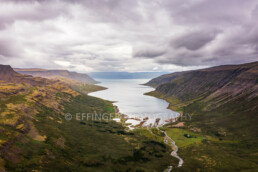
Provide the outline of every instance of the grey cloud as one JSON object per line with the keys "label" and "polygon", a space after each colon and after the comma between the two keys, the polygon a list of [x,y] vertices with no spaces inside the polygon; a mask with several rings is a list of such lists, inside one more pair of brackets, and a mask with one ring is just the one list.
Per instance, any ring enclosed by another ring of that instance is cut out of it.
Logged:
{"label": "grey cloud", "polygon": [[149,58],[153,58],[164,55],[166,53],[165,49],[161,48],[158,48],[155,46],[146,48],[139,47],[138,49],[134,49],[133,56],[136,57]]}
{"label": "grey cloud", "polygon": [[22,54],[23,52],[23,51],[20,47],[20,45],[19,45],[13,40],[0,38],[0,56],[2,56],[8,58],[12,58],[17,57],[17,54]]}
{"label": "grey cloud", "polygon": [[3,0],[9,2],[14,2],[22,4],[29,4],[31,5],[37,3],[44,8],[45,7],[49,8],[44,13],[44,9],[39,9],[37,14],[31,15],[32,18],[36,20],[41,17],[46,18],[54,17],[63,14],[67,14],[66,6],[75,5],[81,6],[81,10],[85,10],[86,12],[90,13],[91,19],[89,19],[93,22],[99,22],[118,23],[122,23],[126,22],[130,20],[134,22],[142,20],[142,15],[141,11],[138,11],[139,4],[138,0],[132,0],[134,1],[126,0]]}
{"label": "grey cloud", "polygon": [[[13,11],[7,12],[3,15],[2,16],[0,11],[0,29],[2,29],[16,21],[25,21],[40,22],[48,19],[52,19],[62,15],[69,15],[67,10],[68,9],[64,8],[64,4],[58,4],[57,6],[45,3],[46,4],[30,3],[26,3],[25,5],[21,5],[20,8],[16,8],[17,4],[13,3],[6,3],[2,6],[4,7],[6,5]],[[26,0],[26,2],[30,2],[32,1]]]}
{"label": "grey cloud", "polygon": [[218,24],[225,26],[240,24],[240,25],[248,19],[250,13],[250,9],[254,7],[257,2],[256,0],[248,0],[244,1],[240,0],[218,0],[214,1],[204,0],[196,1],[194,2],[190,0],[186,0],[185,2],[180,2],[180,0],[176,0],[176,1],[172,3],[168,0],[164,7],[170,12],[172,17],[177,21],[182,24],[186,24],[186,25],[190,24],[209,25],[215,26]]}
{"label": "grey cloud", "polygon": [[134,70],[141,67],[142,62],[146,64],[146,69],[168,65],[187,66],[205,66],[253,61],[257,60],[258,48],[258,27],[257,23],[258,13],[258,0],[218,0],[214,1],[204,0],[168,0],[156,1],[134,0],[18,0],[0,0],[0,7],[0,36],[0,59],[13,59],[5,62],[14,63],[29,67],[34,67],[34,61],[40,61],[37,67],[44,67],[50,65],[54,67],[59,66],[54,61],[62,61],[71,63],[68,67],[74,70],[81,66],[85,66],[97,70],[113,71],[120,70]]}
{"label": "grey cloud", "polygon": [[13,53],[13,51],[10,46],[8,42],[4,42],[0,41],[0,55],[2,55],[4,57],[11,57],[16,53]]}
{"label": "grey cloud", "polygon": [[[256,61],[258,53],[257,51],[258,39],[258,26],[256,21],[258,16],[257,7],[257,1],[251,0],[243,2],[239,0],[233,0],[225,1],[221,0],[215,1],[169,1],[162,1],[161,5],[170,13],[171,17],[175,23],[187,29],[184,33],[171,37],[170,46],[163,55],[155,59],[157,63],[166,64],[175,64],[181,66],[210,65],[216,65]],[[210,48],[204,48],[208,46]]]}
{"label": "grey cloud", "polygon": [[219,32],[220,31],[210,31],[212,32],[204,31],[195,31],[193,32],[187,33],[184,35],[176,39],[171,42],[172,46],[173,46],[176,48],[184,47],[184,48],[195,51],[203,47],[207,44],[214,40]]}

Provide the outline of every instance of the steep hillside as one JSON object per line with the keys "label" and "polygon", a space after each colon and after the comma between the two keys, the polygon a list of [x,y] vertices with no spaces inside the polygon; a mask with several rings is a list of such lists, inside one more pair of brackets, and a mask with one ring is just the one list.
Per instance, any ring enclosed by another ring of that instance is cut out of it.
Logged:
{"label": "steep hillside", "polygon": [[86,74],[79,73],[75,72],[71,72],[66,70],[55,70],[37,69],[22,69],[16,68],[15,71],[20,73],[23,74],[48,78],[52,78],[56,79],[61,78],[61,79],[63,78],[77,81],[88,84],[94,84],[98,82],[96,81]]}
{"label": "steep hillside", "polygon": [[145,84],[151,86],[156,87],[155,92],[160,94],[165,97],[172,97],[181,101],[190,101],[203,98],[207,98],[207,100],[215,99],[220,97],[226,100],[229,96],[238,97],[244,94],[252,94],[253,97],[257,96],[258,88],[257,82],[258,74],[258,62],[240,65],[224,66],[214,67],[206,69],[169,74],[156,78]]}
{"label": "steep hillside", "polygon": [[127,131],[124,126],[111,120],[115,115],[114,108],[110,102],[89,96],[85,94],[76,92],[67,84],[60,81],[55,81],[42,78],[18,74],[12,70],[11,66],[0,66],[0,137],[0,172],[11,171],[106,171],[163,171],[171,163],[176,164],[178,161],[170,156],[171,149],[163,143],[163,137],[152,135],[147,130]]}
{"label": "steep hillside", "polygon": [[214,67],[206,69],[164,75],[154,79],[146,84],[157,88],[156,90],[147,94],[167,100],[170,104],[169,108],[180,111],[183,117],[178,119],[180,129],[169,126],[165,129],[170,133],[172,138],[175,138],[176,143],[181,143],[183,137],[186,143],[195,137],[204,138],[203,140],[194,143],[190,142],[179,149],[179,154],[186,161],[182,168],[175,168],[174,171],[198,171],[198,169],[206,171],[242,171],[247,170],[254,171],[258,169],[258,139],[257,135],[258,127],[258,62],[239,65],[231,65]]}

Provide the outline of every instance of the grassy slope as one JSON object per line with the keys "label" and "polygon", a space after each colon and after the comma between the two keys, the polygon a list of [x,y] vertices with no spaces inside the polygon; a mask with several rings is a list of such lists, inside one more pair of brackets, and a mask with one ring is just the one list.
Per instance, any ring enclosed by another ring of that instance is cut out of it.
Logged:
{"label": "grassy slope", "polygon": [[107,88],[97,85],[96,85],[93,83],[86,83],[71,79],[65,77],[57,76],[51,76],[53,77],[49,77],[48,79],[57,80],[59,80],[67,84],[74,90],[82,94],[89,94],[87,93],[103,90]]}
{"label": "grassy slope", "polygon": [[104,87],[92,84],[88,84],[79,83],[75,84],[70,84],[71,88],[82,94],[89,94],[87,93],[103,90],[107,89]]}
{"label": "grassy slope", "polygon": [[[165,83],[158,86],[154,92],[147,93],[147,95],[153,96],[167,100],[170,104],[169,109],[180,111],[184,116],[193,115],[191,120],[182,120],[186,124],[182,129],[170,128],[167,127],[168,134],[178,143],[179,149],[178,154],[183,158],[185,162],[182,167],[173,168],[173,171],[258,171],[258,136],[257,134],[258,128],[257,124],[258,120],[257,111],[258,113],[257,80],[257,63],[251,63],[238,66],[215,67],[208,69],[186,73],[182,73],[177,79],[165,81]],[[165,79],[161,77],[151,81],[154,85]],[[185,137],[184,134],[192,134],[197,136],[196,141],[192,138]],[[178,122],[182,122],[180,118]]]}
{"label": "grassy slope", "polygon": [[[69,113],[74,116],[77,113],[110,113],[114,116],[114,110],[111,103],[100,99],[85,95],[74,96],[61,92],[57,92],[56,96],[51,97],[51,105],[55,103],[52,99],[61,100],[70,100],[61,102],[63,108],[59,107],[59,111],[53,106],[45,106],[49,103],[43,104],[48,95],[48,91],[42,90],[38,92],[38,88],[32,88],[24,85],[23,90],[31,90],[23,92],[18,90],[19,95],[8,96],[0,101],[1,109],[1,113],[6,112],[8,103],[24,106],[28,105],[28,109],[35,109],[32,111],[28,111],[26,115],[31,114],[32,118],[23,117],[26,118],[19,125],[9,126],[5,126],[6,116],[1,118],[0,133],[1,144],[11,140],[12,138],[16,138],[13,143],[5,153],[1,153],[0,160],[0,169],[4,168],[8,171],[30,171],[34,170],[45,171],[162,171],[172,163],[176,164],[177,161],[170,156],[170,148],[165,145],[161,136],[156,136],[152,135],[146,130],[137,130],[133,132],[129,132],[125,131],[124,127],[114,121],[106,120],[96,120],[80,121],[73,119],[70,121],[64,120],[64,114]],[[38,137],[33,137],[19,129],[26,125],[35,128],[35,133]],[[28,102],[26,98],[35,92],[38,94],[35,95],[39,100],[38,93],[47,96],[40,101]],[[13,116],[20,116],[19,112],[25,110],[21,107],[20,111],[14,111]],[[12,93],[12,89],[8,89],[11,90],[7,95]],[[19,85],[11,85],[15,88]],[[17,139],[17,135],[22,136]]]}
{"label": "grassy slope", "polygon": [[[195,133],[185,129],[175,128],[170,128],[166,130],[169,137],[170,136],[175,141],[177,146],[180,148],[186,147],[192,144],[199,143],[203,140],[203,136],[197,133]],[[188,137],[186,136],[189,135]]]}
{"label": "grassy slope", "polygon": [[[252,171],[256,171],[258,168],[258,140],[257,133],[258,129],[257,125],[257,109],[251,108],[256,106],[257,98],[251,101],[243,103],[247,99],[244,97],[237,99],[233,102],[227,103],[219,107],[209,111],[207,107],[207,103],[201,100],[197,100],[193,102],[181,102],[178,100],[171,97],[166,97],[165,99],[170,102],[170,106],[174,110],[181,110],[182,114],[185,115],[189,114],[193,115],[191,120],[183,120],[179,119],[179,122],[185,122],[185,126],[180,129],[176,128],[166,128],[168,135],[173,139],[174,139],[179,148],[178,154],[183,158],[185,162],[182,167],[178,168],[178,167],[173,168],[173,171]],[[160,93],[154,92],[147,94],[161,98],[163,97]],[[188,138],[183,135],[188,134],[197,138]],[[201,130],[201,133],[196,131]]]}

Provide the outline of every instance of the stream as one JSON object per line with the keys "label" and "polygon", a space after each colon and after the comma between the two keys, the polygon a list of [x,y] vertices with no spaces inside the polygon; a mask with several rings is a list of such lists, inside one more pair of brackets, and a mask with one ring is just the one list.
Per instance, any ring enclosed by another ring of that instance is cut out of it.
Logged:
{"label": "stream", "polygon": [[[178,150],[178,149],[177,145],[176,145],[174,140],[173,140],[168,136],[166,132],[161,130],[157,127],[157,129],[165,134],[164,141],[165,143],[169,145],[171,144],[173,146],[171,146],[173,151],[171,152],[171,156],[172,156],[178,159],[179,160],[178,167],[181,167],[184,162],[182,158],[178,156],[177,152]],[[164,170],[164,172],[168,171],[168,172],[172,171],[172,166],[169,166],[168,168]]]}

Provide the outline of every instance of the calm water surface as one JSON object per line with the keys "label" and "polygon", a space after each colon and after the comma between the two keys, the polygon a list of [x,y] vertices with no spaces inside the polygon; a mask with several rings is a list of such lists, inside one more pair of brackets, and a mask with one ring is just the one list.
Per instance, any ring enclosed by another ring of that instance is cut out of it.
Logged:
{"label": "calm water surface", "polygon": [[[108,88],[108,89],[91,93],[89,95],[101,98],[106,100],[115,101],[114,105],[118,106],[120,112],[127,115],[132,118],[136,117],[142,119],[149,116],[149,120],[145,123],[147,125],[155,122],[156,118],[160,118],[163,124],[167,119],[174,118],[179,115],[177,112],[172,111],[167,108],[169,104],[164,100],[149,96],[144,95],[144,93],[149,92],[154,90],[152,87],[140,85],[147,82],[147,79],[98,79],[101,83],[97,84]],[[136,124],[137,122],[133,120],[129,120],[127,122]]]}

